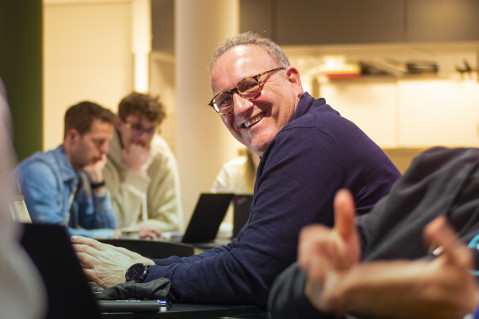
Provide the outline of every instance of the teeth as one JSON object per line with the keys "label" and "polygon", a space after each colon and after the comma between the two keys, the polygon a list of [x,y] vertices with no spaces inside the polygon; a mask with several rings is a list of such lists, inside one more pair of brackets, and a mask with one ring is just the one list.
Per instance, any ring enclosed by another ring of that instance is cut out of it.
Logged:
{"label": "teeth", "polygon": [[260,114],[259,116],[256,117],[251,120],[252,121],[247,122],[244,124],[246,128],[247,128],[256,123],[263,118]]}

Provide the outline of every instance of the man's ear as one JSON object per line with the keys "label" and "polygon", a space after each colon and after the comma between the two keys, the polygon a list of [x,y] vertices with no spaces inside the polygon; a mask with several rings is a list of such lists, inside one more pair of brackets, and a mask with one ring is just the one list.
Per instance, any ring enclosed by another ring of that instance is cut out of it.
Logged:
{"label": "man's ear", "polygon": [[71,144],[77,141],[79,137],[81,137],[80,133],[76,130],[77,129],[71,128],[67,133],[64,139],[64,142]]}
{"label": "man's ear", "polygon": [[295,67],[289,66],[285,71],[287,80],[290,82],[294,89],[298,97],[301,97],[304,92],[303,89],[299,72]]}

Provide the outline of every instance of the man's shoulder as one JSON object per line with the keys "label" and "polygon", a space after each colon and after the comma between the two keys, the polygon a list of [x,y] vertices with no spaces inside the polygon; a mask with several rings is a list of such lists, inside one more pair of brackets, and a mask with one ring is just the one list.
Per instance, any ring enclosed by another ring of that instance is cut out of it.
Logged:
{"label": "man's shoulder", "polygon": [[44,152],[38,151],[33,154],[29,157],[23,160],[19,165],[20,168],[25,168],[36,165],[41,165],[56,166],[55,153],[57,149],[53,150],[51,150]]}
{"label": "man's shoulder", "polygon": [[432,147],[432,148],[425,150],[414,158],[408,170],[408,173],[413,170],[426,171],[440,170],[445,171],[449,169],[464,168],[467,163],[479,163],[479,148],[458,148],[436,147]]}
{"label": "man's shoulder", "polygon": [[456,148],[438,147],[433,147],[426,150],[421,153],[417,156],[418,159],[427,158],[442,157],[440,158],[450,159],[459,157],[479,159],[479,148],[475,148],[471,147],[472,148],[460,147]]}
{"label": "man's shoulder", "polygon": [[[335,127],[343,125],[344,122],[349,120],[342,117],[339,112],[334,109],[323,99],[318,99],[311,102],[306,111],[299,109],[296,111],[301,113],[299,115],[295,114],[290,122],[285,126],[284,130],[296,128],[315,128],[326,129],[330,127]],[[306,108],[306,105],[301,107]]]}
{"label": "man's shoulder", "polygon": [[23,175],[34,175],[39,178],[42,176],[54,174],[55,175],[64,175],[68,177],[74,176],[75,174],[68,160],[61,147],[61,145],[55,149],[44,152],[37,152],[32,155],[24,160],[18,165],[17,170]]}
{"label": "man's shoulder", "polygon": [[158,159],[167,158],[174,158],[173,152],[171,150],[167,142],[161,136],[157,135],[155,135],[155,136],[152,140],[150,148],[153,159],[158,158]]}

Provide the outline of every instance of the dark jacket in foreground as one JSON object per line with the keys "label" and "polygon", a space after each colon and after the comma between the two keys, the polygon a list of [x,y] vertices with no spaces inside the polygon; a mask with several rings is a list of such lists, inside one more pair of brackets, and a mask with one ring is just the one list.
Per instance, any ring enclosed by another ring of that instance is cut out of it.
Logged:
{"label": "dark jacket in foreground", "polygon": [[170,299],[187,302],[266,304],[270,288],[277,275],[296,260],[299,230],[304,226],[312,223],[333,224],[333,201],[336,190],[346,187],[352,191],[360,213],[366,213],[389,191],[393,183],[400,175],[398,171],[378,146],[374,143],[355,125],[342,117],[321,99],[315,100],[306,92],[301,99],[293,118],[278,134],[264,152],[258,169],[250,218],[238,236],[230,244],[207,251],[199,255],[185,258],[172,257],[155,261],[157,266],[151,266],[147,281],[160,277],[171,279]]}
{"label": "dark jacket in foreground", "polygon": [[[456,230],[460,239],[467,244],[479,233],[479,149],[457,149],[435,148],[426,151],[415,158],[405,175],[395,183],[389,195],[382,199],[369,214],[359,216],[356,220],[362,243],[362,260],[415,259],[429,257],[428,247],[423,246],[423,228],[437,216],[446,215],[449,222]],[[272,319],[316,318],[330,318],[330,316],[321,313],[312,307],[304,295],[306,275],[294,264],[276,280],[269,299],[269,309],[272,314]],[[473,251],[477,256],[477,246]]]}

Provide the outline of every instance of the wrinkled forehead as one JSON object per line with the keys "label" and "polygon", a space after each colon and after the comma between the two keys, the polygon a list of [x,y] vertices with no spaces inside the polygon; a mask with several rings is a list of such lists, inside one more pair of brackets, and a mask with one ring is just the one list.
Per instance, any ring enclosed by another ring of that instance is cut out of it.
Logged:
{"label": "wrinkled forehead", "polygon": [[241,80],[246,77],[255,75],[277,66],[274,60],[261,45],[238,45],[224,52],[216,61],[211,70],[210,78],[211,82],[211,86],[214,93],[233,87]]}
{"label": "wrinkled forehead", "polygon": [[90,127],[90,129],[83,134],[79,134],[83,137],[86,136],[93,136],[95,137],[101,135],[109,135],[112,133],[113,129],[113,124],[109,122],[101,120],[102,119],[94,119]]}

